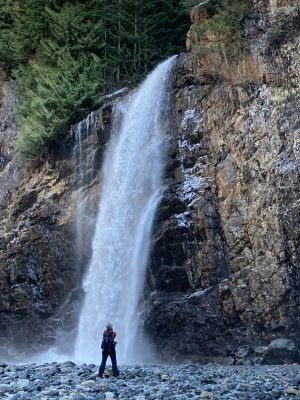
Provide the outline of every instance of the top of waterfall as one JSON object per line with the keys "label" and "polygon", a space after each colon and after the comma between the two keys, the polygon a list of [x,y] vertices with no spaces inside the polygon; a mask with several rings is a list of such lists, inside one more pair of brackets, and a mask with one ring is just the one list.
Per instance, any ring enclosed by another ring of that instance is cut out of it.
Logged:
{"label": "top of waterfall", "polygon": [[128,87],[123,87],[125,88],[122,88],[116,91],[105,96],[105,99],[109,99],[122,94],[128,92],[129,88],[128,90]]}

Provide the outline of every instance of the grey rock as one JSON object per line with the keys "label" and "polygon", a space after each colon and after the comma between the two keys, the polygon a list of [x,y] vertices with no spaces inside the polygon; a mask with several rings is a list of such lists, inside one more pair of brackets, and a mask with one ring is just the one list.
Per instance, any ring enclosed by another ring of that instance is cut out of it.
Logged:
{"label": "grey rock", "polygon": [[299,349],[297,345],[293,340],[289,339],[276,339],[271,342],[268,348],[263,357],[264,364],[280,364],[291,363],[300,361]]}
{"label": "grey rock", "polygon": [[25,389],[29,388],[30,384],[30,380],[28,379],[18,379],[16,383],[17,387],[21,389]]}
{"label": "grey rock", "polygon": [[67,361],[62,363],[62,367],[73,367],[71,368],[76,367],[76,364],[74,362],[70,361]]}

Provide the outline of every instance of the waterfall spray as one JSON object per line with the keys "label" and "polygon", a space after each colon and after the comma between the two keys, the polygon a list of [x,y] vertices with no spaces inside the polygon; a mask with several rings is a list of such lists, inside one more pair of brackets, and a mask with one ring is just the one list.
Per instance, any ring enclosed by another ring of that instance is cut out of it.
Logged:
{"label": "waterfall spray", "polygon": [[80,362],[98,362],[102,332],[107,321],[113,322],[118,335],[118,344],[117,348],[118,358],[121,363],[143,362],[143,354],[137,354],[135,344],[137,339],[139,322],[137,312],[138,301],[143,288],[145,270],[149,253],[152,226],[156,209],[162,195],[162,176],[167,143],[166,132],[168,128],[167,116],[170,106],[169,72],[173,66],[174,56],[158,66],[135,92],[115,105],[113,112],[113,124],[111,138],[104,159],[101,197],[93,242],[93,256],[84,283],[85,299],[82,307],[75,350],[75,359]]}

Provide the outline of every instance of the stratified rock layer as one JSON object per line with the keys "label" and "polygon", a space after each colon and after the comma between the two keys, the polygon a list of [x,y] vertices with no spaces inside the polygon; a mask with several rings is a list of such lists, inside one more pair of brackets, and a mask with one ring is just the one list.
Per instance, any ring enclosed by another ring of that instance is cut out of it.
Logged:
{"label": "stratified rock layer", "polygon": [[[150,289],[155,290],[150,297],[145,328],[158,344],[161,354],[197,358],[229,354],[238,343],[265,344],[274,337],[292,337],[299,340],[300,316],[299,308],[300,262],[300,198],[300,122],[299,97],[300,37],[296,34],[278,48],[272,47],[267,37],[276,10],[265,6],[257,9],[245,22],[245,31],[248,35],[248,48],[237,57],[214,52],[201,57],[197,51],[201,38],[188,43],[192,52],[179,56],[174,81],[174,103],[173,122],[174,138],[167,175],[168,186],[156,224],[153,255],[148,278]],[[292,7],[284,7],[287,18],[297,11]],[[200,13],[199,20],[206,17]]]}

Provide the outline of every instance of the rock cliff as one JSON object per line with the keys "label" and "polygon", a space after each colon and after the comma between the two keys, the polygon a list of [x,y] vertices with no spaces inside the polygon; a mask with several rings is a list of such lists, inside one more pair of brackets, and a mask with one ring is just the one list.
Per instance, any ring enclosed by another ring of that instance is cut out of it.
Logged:
{"label": "rock cliff", "polygon": [[[300,272],[300,212],[299,188],[300,176],[300,117],[299,102],[300,40],[299,31],[293,28],[300,20],[297,1],[268,1],[254,0],[252,13],[244,21],[243,32],[248,44],[239,54],[199,51],[204,43],[213,42],[215,38],[197,30],[197,22],[210,17],[197,6],[192,12],[192,26],[188,34],[187,44],[188,52],[178,56],[173,79],[172,137],[165,176],[166,190],[156,218],[153,236],[153,248],[148,267],[143,308],[145,329],[165,359],[200,359],[229,355],[241,344],[263,345],[279,337],[298,339],[300,324],[299,300]],[[72,129],[64,146],[54,149],[46,162],[24,167],[16,158],[14,147],[18,132],[14,116],[15,101],[8,82],[1,85],[0,130],[0,324],[1,356],[19,357],[23,353],[37,351],[60,342],[71,343],[75,333],[77,310],[82,298],[82,277],[91,253],[91,242],[98,205],[103,152],[109,135],[111,104],[107,104]],[[273,31],[278,21],[284,21],[285,31]]]}
{"label": "rock cliff", "polygon": [[19,161],[14,149],[18,133],[14,117],[14,99],[9,82],[4,82],[2,86],[0,115],[1,125],[1,145],[0,194],[1,198],[0,231],[0,333],[1,346],[0,356],[20,359],[24,355],[42,350],[50,347],[63,345],[66,350],[73,341],[79,305],[82,299],[82,276],[91,253],[91,241],[99,196],[100,168],[104,147],[108,137],[111,106],[107,104],[97,111],[92,113],[84,120],[72,128],[66,142],[61,148],[56,148],[46,161],[25,166]]}
{"label": "rock cliff", "polygon": [[[240,344],[266,344],[270,340],[281,336],[298,339],[300,324],[299,302],[300,220],[299,203],[300,161],[299,72],[300,36],[296,29],[289,32],[296,20],[299,25],[299,10],[296,2],[258,2],[254,3],[254,9],[244,22],[244,34],[248,41],[247,47],[237,55],[219,52],[199,52],[199,47],[207,42],[207,36],[197,31],[197,23],[208,16],[197,6],[192,13],[193,24],[188,35],[187,46],[190,52],[179,56],[174,79],[173,144],[167,176],[169,185],[157,221],[153,254],[148,277],[148,284],[152,291],[146,321],[147,330],[160,345],[160,353],[193,358],[228,355]],[[272,44],[272,33],[279,14],[285,21],[285,40],[279,44]]]}

